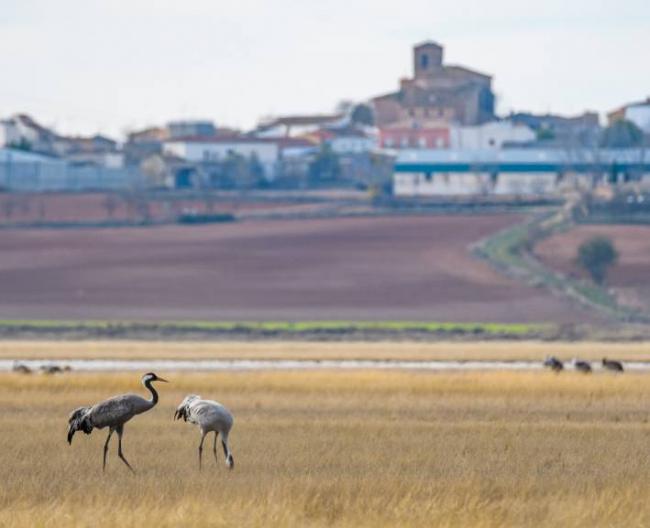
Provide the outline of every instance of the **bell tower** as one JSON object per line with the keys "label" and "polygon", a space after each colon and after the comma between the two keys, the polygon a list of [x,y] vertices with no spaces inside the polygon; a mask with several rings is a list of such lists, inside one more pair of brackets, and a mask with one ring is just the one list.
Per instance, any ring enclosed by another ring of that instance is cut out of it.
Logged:
{"label": "bell tower", "polygon": [[414,72],[414,78],[431,77],[442,65],[444,48],[435,42],[431,41],[428,41],[415,46],[413,50]]}

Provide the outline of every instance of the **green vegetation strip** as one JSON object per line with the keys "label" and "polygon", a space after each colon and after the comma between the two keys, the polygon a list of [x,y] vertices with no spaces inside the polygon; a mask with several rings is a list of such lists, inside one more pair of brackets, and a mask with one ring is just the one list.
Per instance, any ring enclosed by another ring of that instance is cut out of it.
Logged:
{"label": "green vegetation strip", "polygon": [[614,296],[604,288],[590,281],[575,279],[553,271],[543,265],[532,253],[533,246],[542,240],[554,234],[570,229],[573,225],[572,221],[561,212],[536,216],[523,224],[507,228],[480,242],[474,249],[474,253],[487,261],[499,270],[512,277],[523,281],[533,286],[546,288],[554,293],[568,297],[586,306],[607,314],[617,320],[631,322],[647,322],[648,316],[640,311],[618,304]]}
{"label": "green vegetation strip", "polygon": [[0,325],[0,332],[70,332],[74,331],[104,333],[152,332],[245,333],[277,333],[296,334],[362,332],[414,332],[438,334],[442,333],[457,334],[475,334],[516,337],[538,335],[549,330],[548,325],[536,324],[459,323],[400,321],[313,321],[297,322],[275,321],[253,322],[201,321],[129,322],[125,321],[64,321],[42,320],[1,320]]}

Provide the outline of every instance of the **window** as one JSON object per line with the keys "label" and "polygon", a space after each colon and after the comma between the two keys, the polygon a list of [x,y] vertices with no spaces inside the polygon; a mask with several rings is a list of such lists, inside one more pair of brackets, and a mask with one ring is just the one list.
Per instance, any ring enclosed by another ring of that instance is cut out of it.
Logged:
{"label": "window", "polygon": [[420,56],[420,68],[423,69],[427,69],[429,63],[429,59],[428,55],[424,54],[423,54],[421,55]]}

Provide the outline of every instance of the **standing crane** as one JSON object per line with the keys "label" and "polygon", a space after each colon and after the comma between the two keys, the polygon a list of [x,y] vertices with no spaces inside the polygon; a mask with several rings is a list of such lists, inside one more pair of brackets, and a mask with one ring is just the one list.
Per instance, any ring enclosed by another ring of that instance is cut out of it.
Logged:
{"label": "standing crane", "polygon": [[158,403],[158,393],[151,384],[155,381],[168,382],[152,372],[144,374],[141,380],[142,384],[151,392],[152,398],[146,399],[136,394],[126,394],[115,396],[91,406],[76,408],[69,417],[69,428],[67,438],[69,445],[76,431],[82,431],[86,434],[90,434],[94,428],[101,429],[109,426],[108,436],[104,445],[103,456],[103,471],[105,470],[108,447],[113,431],[118,434],[118,455],[130,470],[135,472],[122,453],[122,440],[124,424],[135,416],[153,408]]}
{"label": "standing crane", "polygon": [[576,358],[574,358],[573,363],[574,368],[579,372],[586,374],[590,374],[592,372],[592,368],[590,363],[586,361],[580,360]]}
{"label": "standing crane", "polygon": [[201,433],[201,438],[198,450],[199,462],[199,471],[201,468],[201,462],[204,439],[209,432],[215,432],[213,450],[215,461],[218,463],[216,448],[218,436],[221,433],[223,450],[226,458],[226,465],[232,470],[234,466],[234,460],[228,444],[228,436],[234,421],[232,414],[221,404],[212,400],[203,400],[199,395],[187,395],[177,409],[174,416],[175,419],[183,418],[184,421],[188,421],[199,426]]}
{"label": "standing crane", "polygon": [[557,372],[561,372],[564,368],[564,364],[560,360],[553,356],[547,356],[542,366],[549,368],[553,371],[557,373]]}
{"label": "standing crane", "polygon": [[608,370],[616,372],[623,372],[624,370],[623,364],[620,362],[615,360],[611,360],[603,357],[602,361],[602,365],[605,370]]}

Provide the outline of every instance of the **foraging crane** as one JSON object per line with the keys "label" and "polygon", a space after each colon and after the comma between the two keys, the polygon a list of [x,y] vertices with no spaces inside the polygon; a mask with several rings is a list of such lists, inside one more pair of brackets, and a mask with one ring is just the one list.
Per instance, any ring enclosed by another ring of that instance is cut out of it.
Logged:
{"label": "foraging crane", "polygon": [[118,455],[130,470],[135,472],[122,453],[122,440],[124,424],[135,416],[153,408],[158,403],[158,394],[152,385],[154,381],[168,382],[152,372],[144,374],[141,380],[142,384],[151,392],[152,398],[148,400],[136,394],[125,394],[113,397],[88,407],[79,407],[72,412],[69,418],[69,427],[67,439],[70,445],[75,432],[80,430],[89,435],[94,428],[102,429],[109,426],[108,436],[104,445],[103,456],[103,471],[105,470],[108,445],[113,432],[117,432],[118,438]]}
{"label": "foraging crane", "polygon": [[618,361],[614,360],[608,360],[607,358],[603,358],[602,361],[602,365],[604,369],[609,370],[616,372],[623,372],[624,370],[622,363]]}
{"label": "foraging crane", "polygon": [[550,369],[555,372],[561,372],[564,368],[564,364],[560,360],[553,356],[547,356],[543,364],[545,368],[546,367]]}
{"label": "foraging crane", "polygon": [[575,357],[573,361],[574,368],[578,371],[583,373],[588,374],[592,372],[592,368],[590,363],[586,361],[576,359]]}
{"label": "foraging crane", "polygon": [[199,471],[201,468],[201,462],[204,439],[209,432],[215,432],[213,447],[214,459],[218,463],[216,448],[218,435],[221,434],[223,450],[226,458],[226,465],[232,470],[234,466],[234,460],[228,444],[228,436],[234,421],[232,414],[221,404],[215,401],[209,400],[203,400],[199,395],[189,395],[181,402],[174,415],[174,419],[182,419],[199,426],[201,433],[201,438],[198,450],[199,462]]}

